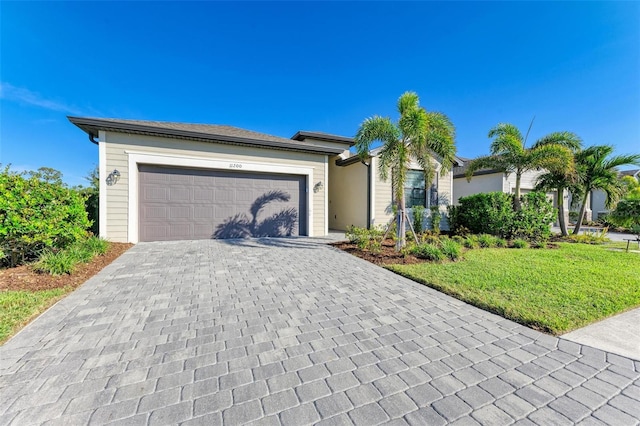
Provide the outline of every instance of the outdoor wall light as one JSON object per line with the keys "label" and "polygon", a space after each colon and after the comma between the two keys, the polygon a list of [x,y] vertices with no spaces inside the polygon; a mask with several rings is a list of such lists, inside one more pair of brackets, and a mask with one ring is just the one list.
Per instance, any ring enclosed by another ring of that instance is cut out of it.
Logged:
{"label": "outdoor wall light", "polygon": [[320,181],[315,184],[313,189],[314,193],[316,193],[323,189],[323,185],[322,181]]}
{"label": "outdoor wall light", "polygon": [[110,186],[114,185],[119,179],[121,175],[119,171],[115,169],[107,176],[106,181],[107,185]]}

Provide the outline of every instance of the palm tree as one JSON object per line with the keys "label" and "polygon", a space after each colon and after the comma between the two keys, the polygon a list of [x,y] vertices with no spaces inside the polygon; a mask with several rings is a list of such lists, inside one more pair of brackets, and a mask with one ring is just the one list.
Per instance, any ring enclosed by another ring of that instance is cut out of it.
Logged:
{"label": "palm tree", "polygon": [[[562,169],[549,170],[538,176],[535,189],[547,192],[552,191],[556,192],[558,218],[558,222],[560,227],[562,236],[568,236],[568,230],[564,210],[564,194],[565,190],[575,191],[575,187],[577,180],[577,175],[575,171],[575,161],[572,157],[572,166]],[[551,135],[558,135],[557,138],[564,138],[568,136],[567,132],[560,133]],[[580,144],[580,139],[576,136],[572,134],[575,140]],[[574,157],[578,150],[574,149],[572,153]]]}
{"label": "palm tree", "polygon": [[489,131],[488,138],[494,138],[490,148],[491,155],[476,158],[470,162],[466,171],[467,181],[471,180],[475,171],[485,168],[495,169],[506,174],[515,173],[516,177],[514,204],[516,210],[520,210],[520,187],[522,174],[528,171],[543,168],[549,170],[566,170],[571,168],[572,162],[571,150],[579,149],[581,141],[578,136],[570,132],[555,132],[541,138],[529,148],[526,147],[526,140],[516,126],[506,123],[500,123]]}
{"label": "palm tree", "polygon": [[627,165],[633,165],[640,166],[640,154],[634,154],[614,156],[610,157],[614,150],[613,146],[609,145],[597,145],[586,148],[576,154],[576,163],[578,179],[578,188],[577,195],[582,196],[582,202],[578,220],[574,229],[573,234],[578,234],[580,230],[586,208],[586,204],[588,197],[592,190],[600,189],[606,194],[605,206],[609,207],[617,202],[624,190],[622,182],[619,178],[617,167]]}
{"label": "palm tree", "polygon": [[536,190],[540,190],[545,192],[552,191],[556,192],[557,203],[558,221],[561,231],[561,235],[566,236],[568,235],[568,231],[564,213],[564,191],[570,188],[574,185],[577,178],[575,173],[566,173],[562,171],[549,171],[537,177]]}
{"label": "palm tree", "polygon": [[358,154],[364,161],[368,156],[372,143],[379,140],[383,144],[378,156],[379,160],[379,171],[381,179],[386,181],[391,173],[393,190],[397,212],[397,236],[396,249],[400,250],[405,244],[405,200],[404,187],[411,160],[417,161],[424,171],[426,187],[430,186],[435,174],[434,154],[438,156],[441,164],[441,171],[447,172],[453,165],[455,154],[455,128],[447,116],[438,112],[429,112],[419,105],[418,95],[413,92],[406,92],[398,99],[397,106],[400,116],[398,123],[393,123],[390,118],[377,116],[365,119],[358,130],[355,139],[355,146]]}

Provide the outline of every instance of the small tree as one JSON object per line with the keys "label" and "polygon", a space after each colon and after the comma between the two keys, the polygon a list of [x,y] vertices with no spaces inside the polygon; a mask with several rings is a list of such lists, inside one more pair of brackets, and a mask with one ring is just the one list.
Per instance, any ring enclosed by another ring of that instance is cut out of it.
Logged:
{"label": "small tree", "polygon": [[433,155],[438,155],[441,165],[441,171],[448,171],[454,162],[455,152],[455,130],[453,124],[446,115],[436,112],[428,112],[419,105],[418,94],[406,91],[399,99],[397,105],[400,117],[396,125],[390,118],[376,116],[366,119],[359,128],[355,138],[355,145],[358,155],[364,160],[368,157],[372,143],[379,140],[383,144],[378,156],[380,177],[385,181],[391,176],[397,214],[397,231],[396,250],[400,250],[405,244],[406,223],[404,187],[411,159],[417,161],[424,171],[426,187],[430,186],[435,174]]}
{"label": "small tree", "polygon": [[467,181],[471,180],[475,171],[485,168],[492,168],[507,174],[514,173],[516,177],[514,204],[515,211],[520,209],[520,191],[522,174],[528,171],[543,168],[553,171],[569,171],[573,169],[573,157],[571,151],[580,148],[581,141],[578,136],[570,132],[558,132],[552,133],[539,139],[529,149],[526,145],[527,136],[523,137],[517,126],[502,122],[488,132],[488,137],[493,139],[490,150],[490,155],[477,158],[471,161],[467,167],[466,174]]}
{"label": "small tree", "polygon": [[612,156],[614,150],[613,146],[607,145],[596,145],[585,149],[577,153],[575,157],[578,177],[578,184],[575,196],[581,197],[581,209],[573,233],[578,235],[585,215],[587,200],[591,191],[599,189],[603,191],[606,196],[605,205],[609,207],[614,205],[624,193],[624,186],[618,175],[618,167],[626,165],[640,165],[640,154],[636,154]]}

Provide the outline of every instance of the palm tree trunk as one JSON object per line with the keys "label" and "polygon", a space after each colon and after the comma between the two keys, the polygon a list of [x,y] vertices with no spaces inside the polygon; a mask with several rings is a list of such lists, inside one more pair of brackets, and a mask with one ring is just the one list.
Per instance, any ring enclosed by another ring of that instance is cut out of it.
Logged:
{"label": "palm tree trunk", "polygon": [[397,200],[398,209],[397,226],[397,230],[396,251],[400,251],[405,245],[406,230],[405,217],[405,195],[403,190],[401,197]]}
{"label": "palm tree trunk", "polygon": [[515,192],[514,199],[514,210],[518,212],[521,208],[520,197],[521,188],[520,190],[521,184],[521,172],[516,172]]}
{"label": "palm tree trunk", "polygon": [[586,205],[588,197],[590,193],[590,191],[585,191],[585,194],[582,201],[582,204],[577,222],[573,232],[574,235],[577,235],[579,233],[583,220],[586,209]]}
{"label": "palm tree trunk", "polygon": [[557,198],[558,221],[561,231],[561,236],[568,236],[567,224],[566,224],[564,212],[564,188],[559,187],[556,194]]}

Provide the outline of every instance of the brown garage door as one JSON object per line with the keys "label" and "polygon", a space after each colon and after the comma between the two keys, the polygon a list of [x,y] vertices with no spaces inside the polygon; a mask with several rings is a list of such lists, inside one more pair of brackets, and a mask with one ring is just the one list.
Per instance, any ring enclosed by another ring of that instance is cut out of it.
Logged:
{"label": "brown garage door", "polygon": [[218,171],[139,165],[139,241],[151,241],[226,238],[242,238],[272,236],[306,235],[305,176]]}

